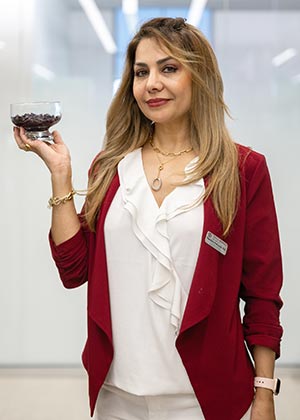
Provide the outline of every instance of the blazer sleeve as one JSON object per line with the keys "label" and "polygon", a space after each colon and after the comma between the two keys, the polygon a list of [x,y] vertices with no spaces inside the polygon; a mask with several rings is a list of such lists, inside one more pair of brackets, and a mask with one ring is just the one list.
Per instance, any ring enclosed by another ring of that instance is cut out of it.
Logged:
{"label": "blazer sleeve", "polygon": [[282,284],[282,263],[277,220],[270,177],[265,158],[261,155],[255,153],[253,158],[252,152],[249,157],[250,161],[255,162],[255,168],[252,172],[252,176],[247,179],[246,174],[246,218],[242,280],[241,285],[240,296],[245,302],[245,312],[243,320],[244,336],[250,352],[256,344],[269,347],[276,353],[276,358],[280,357],[280,343],[283,331],[279,318],[279,311],[283,304],[279,294]]}
{"label": "blazer sleeve", "polygon": [[60,277],[63,284],[66,288],[74,288],[79,286],[86,282],[88,278],[88,249],[89,235],[82,226],[73,237],[58,245],[55,245],[51,235],[51,230],[49,233],[49,242],[52,256],[59,272]]}

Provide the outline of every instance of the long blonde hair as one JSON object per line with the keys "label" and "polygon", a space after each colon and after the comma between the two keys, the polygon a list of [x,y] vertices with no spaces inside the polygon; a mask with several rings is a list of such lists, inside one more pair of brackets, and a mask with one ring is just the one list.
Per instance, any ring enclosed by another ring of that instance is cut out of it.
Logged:
{"label": "long blonde hair", "polygon": [[135,149],[143,146],[150,139],[152,128],[151,123],[140,110],[133,95],[133,83],[134,75],[133,68],[137,46],[143,38],[155,38],[159,44],[175,58],[189,69],[192,75],[192,100],[190,114],[191,145],[199,156],[199,160],[189,178],[188,184],[205,176],[208,180],[204,200],[211,196],[216,213],[222,225],[224,237],[228,234],[236,213],[240,192],[237,148],[230,136],[225,124],[225,114],[229,112],[223,99],[223,84],[215,55],[209,43],[201,32],[181,18],[155,18],[142,25],[140,29],[128,45],[125,66],[120,86],[108,110],[104,148],[94,161],[90,173],[87,197],[85,207],[85,219],[90,229],[94,231],[100,206],[107,190],[116,172],[117,165],[124,156]]}

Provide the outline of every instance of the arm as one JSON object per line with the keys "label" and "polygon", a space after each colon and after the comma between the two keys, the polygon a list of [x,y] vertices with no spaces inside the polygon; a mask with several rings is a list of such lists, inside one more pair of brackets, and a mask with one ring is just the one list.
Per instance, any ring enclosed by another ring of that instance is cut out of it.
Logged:
{"label": "arm", "polygon": [[[63,204],[52,207],[52,213],[51,234],[54,242],[57,246],[69,239],[77,233],[80,228],[80,224],[75,207],[73,199]],[[72,190],[71,169],[70,167],[64,167],[59,170],[54,171],[51,175],[52,187],[52,197],[64,197]]]}
{"label": "arm", "polygon": [[[264,388],[257,388],[255,393],[255,397],[252,408],[251,416],[251,420],[275,420],[275,415],[274,398],[273,393],[271,390]],[[273,378],[274,374],[275,354],[272,350],[266,347],[260,346],[255,346],[253,349],[253,357],[255,365],[255,375],[260,377]]]}
{"label": "arm", "polygon": [[245,302],[245,312],[243,323],[245,340],[252,355],[255,346],[262,346],[272,349],[278,359],[280,352],[280,345],[282,330],[279,319],[279,313],[282,306],[282,302],[279,294],[282,284],[282,266],[278,227],[269,172],[264,158],[259,154],[251,165],[255,167],[251,174],[246,174],[247,202],[244,247],[243,269],[240,292],[240,296]]}
{"label": "arm", "polygon": [[[282,268],[277,221],[269,173],[264,158],[256,154],[251,164],[255,163],[255,168],[251,176],[246,174],[247,184],[247,201],[243,272],[240,296],[245,302],[245,314],[243,322],[245,339],[254,360],[256,376],[273,378],[275,360],[280,354],[280,342],[282,334],[282,330],[279,320],[279,313],[282,303],[279,294],[282,283]],[[257,388],[251,414],[251,420],[275,420],[273,395],[272,391],[262,388]]]}
{"label": "arm", "polygon": [[[15,128],[14,133],[17,144],[23,150],[25,145],[29,145],[31,151],[37,154],[44,162],[48,168],[51,174],[52,188],[52,192],[53,196],[62,197],[67,195],[72,189],[72,175],[71,160],[69,152],[61,137],[57,131],[53,131],[54,143],[52,144],[37,140],[32,140],[26,137],[24,129]],[[51,232],[53,240],[58,245],[71,237],[79,230],[80,225],[73,201],[71,200],[62,205],[52,207],[52,219]]]}
{"label": "arm", "polygon": [[[50,244],[53,257],[57,266],[64,285],[69,288],[78,286],[87,280],[87,242],[77,214],[73,200],[70,200],[63,204],[52,207],[52,218],[50,238]],[[47,143],[37,140],[33,141],[26,137],[24,130],[15,128],[14,131],[15,138],[19,148],[25,150],[25,144],[30,145],[30,150],[39,156],[44,162],[48,168],[51,174],[52,188],[52,193],[53,197],[65,197],[72,189],[72,175],[71,160],[69,152],[57,131],[53,131],[54,140],[53,144]]]}

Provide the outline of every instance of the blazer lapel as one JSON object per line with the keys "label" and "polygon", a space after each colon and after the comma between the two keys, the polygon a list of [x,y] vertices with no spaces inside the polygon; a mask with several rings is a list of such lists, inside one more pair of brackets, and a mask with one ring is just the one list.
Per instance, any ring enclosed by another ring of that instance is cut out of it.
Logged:
{"label": "blazer lapel", "polygon": [[108,337],[111,342],[112,340],[112,331],[110,309],[109,288],[106,256],[104,230],[104,226],[105,220],[108,210],[120,184],[118,175],[117,173],[114,177],[102,203],[97,224],[97,237],[94,258],[94,266],[92,274],[89,280],[88,294],[89,308],[89,314]]}
{"label": "blazer lapel", "polygon": [[223,257],[219,252],[210,245],[205,242],[206,235],[209,231],[219,238],[222,238],[222,226],[215,212],[211,199],[209,197],[204,204],[204,222],[203,231],[199,254],[191,286],[190,291],[181,326],[180,334],[197,323],[203,320],[210,312],[214,299],[216,290],[219,258]]}

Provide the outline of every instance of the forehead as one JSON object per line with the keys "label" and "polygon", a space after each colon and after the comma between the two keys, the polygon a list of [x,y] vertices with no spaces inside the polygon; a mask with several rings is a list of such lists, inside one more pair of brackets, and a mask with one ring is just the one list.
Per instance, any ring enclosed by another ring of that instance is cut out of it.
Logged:
{"label": "forehead", "polygon": [[142,62],[146,63],[150,61],[156,61],[167,56],[172,57],[172,53],[165,47],[160,44],[155,38],[143,38],[139,43],[136,50],[135,57],[135,62]]}

